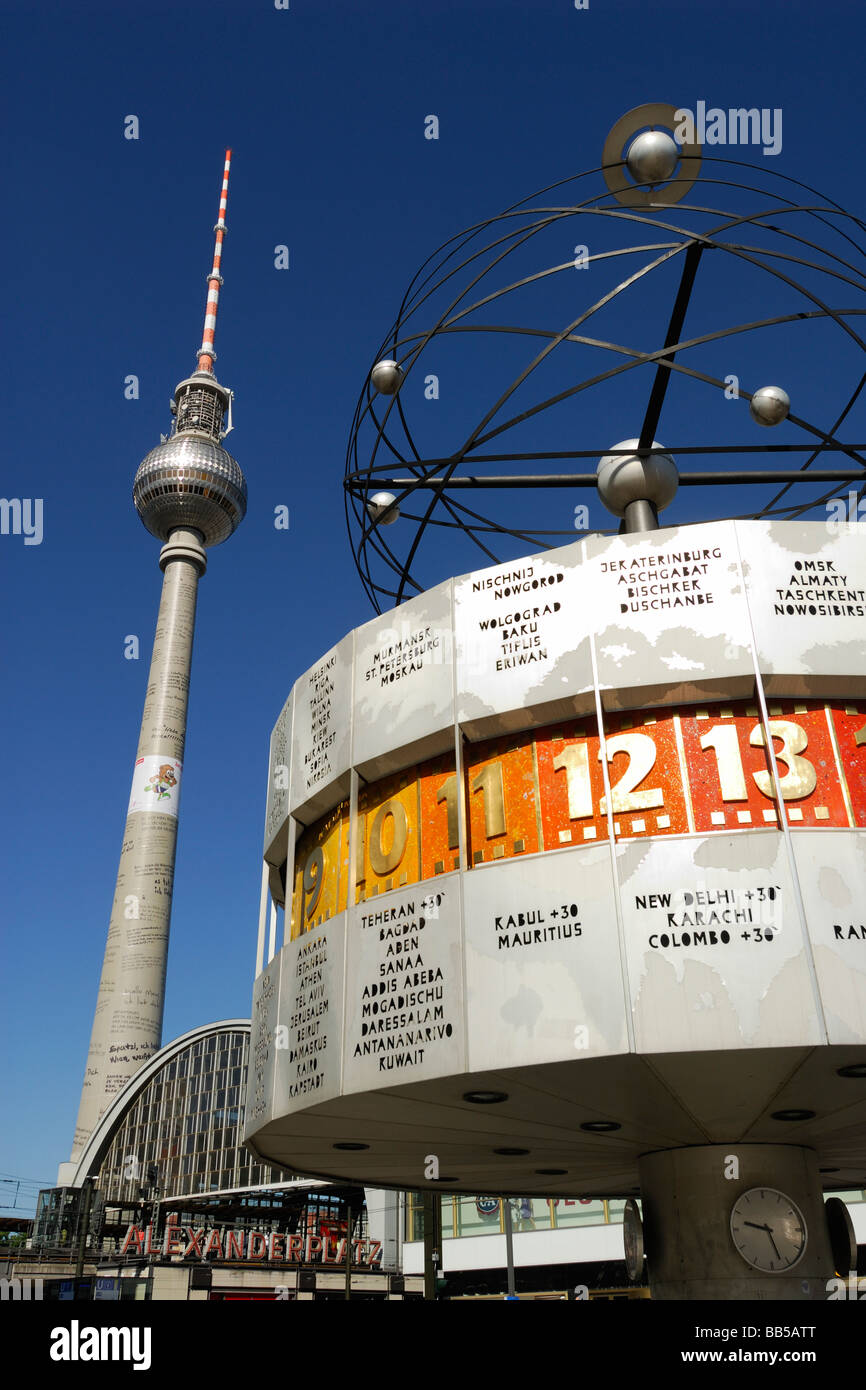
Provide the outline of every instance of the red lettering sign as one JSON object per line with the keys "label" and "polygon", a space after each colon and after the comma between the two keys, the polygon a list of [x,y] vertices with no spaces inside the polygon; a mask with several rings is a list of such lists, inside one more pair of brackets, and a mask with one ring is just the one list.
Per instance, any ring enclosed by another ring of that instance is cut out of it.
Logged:
{"label": "red lettering sign", "polygon": [[[168,1221],[161,1246],[154,1246],[152,1242],[153,1228],[149,1224],[145,1229],[130,1225],[125,1235],[120,1253],[125,1254],[133,1249],[136,1254],[165,1255],[180,1255],[186,1259],[200,1260],[214,1254],[221,1260],[266,1260],[277,1263],[340,1263],[345,1261],[347,1244],[345,1239],[338,1241],[323,1230],[321,1235],[294,1233],[230,1230],[226,1232],[220,1228],[178,1227],[176,1217]],[[352,1242],[352,1263],[373,1265],[381,1259],[381,1242],[355,1238]]]}

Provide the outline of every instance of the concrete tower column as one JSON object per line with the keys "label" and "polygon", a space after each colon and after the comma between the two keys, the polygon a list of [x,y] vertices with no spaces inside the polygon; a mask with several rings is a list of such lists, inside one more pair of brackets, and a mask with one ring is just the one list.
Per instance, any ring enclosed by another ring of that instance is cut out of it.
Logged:
{"label": "concrete tower column", "polygon": [[[835,1274],[816,1155],[811,1149],[793,1145],[729,1144],[690,1147],[657,1152],[641,1157],[639,1167],[647,1263],[652,1298],[671,1300],[825,1300],[828,1282]],[[784,1239],[785,1205],[772,1194],[779,1194],[797,1207],[805,1233],[805,1248],[790,1268],[783,1267],[792,1254]],[[737,1202],[736,1230],[750,1237],[749,1248],[765,1269],[754,1268],[739,1252],[732,1237],[731,1214]],[[774,1239],[782,1258],[776,1261]],[[774,1272],[768,1268],[771,1260],[779,1266]]]}
{"label": "concrete tower column", "polygon": [[123,1085],[160,1045],[180,792],[198,581],[206,568],[206,555],[199,532],[176,528],[159,554],[164,577],[130,799],[71,1159],[76,1161],[99,1118]]}

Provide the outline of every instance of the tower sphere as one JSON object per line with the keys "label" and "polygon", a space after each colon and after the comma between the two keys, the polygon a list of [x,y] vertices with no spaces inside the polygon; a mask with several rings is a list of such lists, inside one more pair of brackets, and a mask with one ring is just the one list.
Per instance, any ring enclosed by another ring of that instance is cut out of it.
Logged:
{"label": "tower sphere", "polygon": [[[650,501],[658,511],[670,504],[677,490],[679,474],[675,463],[670,454],[652,454],[643,459],[635,454],[613,454],[602,457],[597,469],[598,491],[605,506],[615,515],[623,516],[627,505],[635,501]],[[637,449],[639,439],[629,439],[615,445],[615,449]],[[652,448],[661,447],[654,439]]]}
{"label": "tower sphere", "polygon": [[133,499],[140,518],[149,532],[162,541],[167,541],[172,530],[182,527],[199,531],[207,548],[220,544],[235,531],[245,515],[247,495],[246,481],[238,462],[219,445],[199,436],[178,434],[151,450],[140,464],[134,480]]}
{"label": "tower sphere", "polygon": [[642,132],[632,142],[627,152],[626,165],[636,183],[654,185],[665,182],[673,173],[680,156],[679,148],[673,138],[664,131],[652,130]]}
{"label": "tower sphere", "polygon": [[768,386],[761,388],[753,394],[750,404],[750,412],[754,420],[759,424],[767,427],[774,426],[780,423],[787,417],[790,407],[790,399],[787,393],[781,388],[777,386]]}
{"label": "tower sphere", "polygon": [[384,359],[375,364],[371,372],[371,382],[376,391],[384,395],[392,395],[396,393],[402,383],[404,373],[397,362],[392,359]]}

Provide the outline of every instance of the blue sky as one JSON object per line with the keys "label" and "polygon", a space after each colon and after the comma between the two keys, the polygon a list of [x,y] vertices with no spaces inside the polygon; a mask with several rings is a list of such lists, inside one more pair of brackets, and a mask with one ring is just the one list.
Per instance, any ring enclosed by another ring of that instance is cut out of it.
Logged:
{"label": "blue sky", "polygon": [[[234,149],[217,342],[219,378],[235,390],[235,431],[228,442],[249,479],[249,514],[235,538],[213,553],[200,590],[165,1012],[165,1040],[207,1019],[248,1015],[253,970],[269,731],[294,679],[343,634],[373,615],[355,571],[343,519],[342,476],[353,411],[367,371],[417,267],[446,238],[555,181],[597,166],[607,132],[622,113],[645,101],[782,109],[784,146],[773,160],[750,148],[739,157],[814,185],[862,218],[862,7],[857,0],[712,5],[594,0],[581,12],[569,0],[342,3],[212,3],[105,5],[3,4],[5,395],[1,495],[44,499],[43,543],[0,535],[3,609],[3,1124],[0,1173],[49,1182],[69,1152],[110,909],[160,588],[158,545],[143,529],[130,500],[135,467],[169,425],[168,397],[193,366],[200,335],[224,147]],[[496,343],[502,358],[439,352],[440,400],[426,403],[418,376],[410,379],[412,417],[431,450],[454,446],[520,356]],[[821,327],[814,336],[767,335],[765,370],[825,425],[853,385],[852,345]],[[539,425],[539,439],[602,450],[639,430],[650,377]],[[714,265],[695,294],[695,314],[784,312],[775,281],[763,301],[759,277],[729,285]],[[747,414],[722,416],[713,402],[686,393],[660,437],[745,437]],[[623,319],[638,346],[660,346],[676,280],[670,279]],[[760,504],[733,491],[682,489],[669,520],[733,514]],[[515,302],[512,320],[567,322],[556,295],[577,303],[576,279]],[[449,539],[424,561],[425,583],[484,563]],[[551,526],[569,527],[573,501],[588,502],[593,527],[613,525],[593,494],[555,495]],[[711,363],[717,373],[736,360],[753,387],[764,363],[752,346]],[[538,251],[537,269],[573,255],[570,227]],[[849,441],[866,438],[862,407],[845,422]],[[140,637],[141,660],[123,659],[126,635]],[[126,115],[139,116],[140,139],[123,139]],[[274,246],[289,246],[290,269],[274,268]],[[424,140],[425,116],[439,116],[439,140]],[[124,400],[126,375],[139,376],[140,399]],[[274,530],[277,505],[290,507],[289,531]]]}

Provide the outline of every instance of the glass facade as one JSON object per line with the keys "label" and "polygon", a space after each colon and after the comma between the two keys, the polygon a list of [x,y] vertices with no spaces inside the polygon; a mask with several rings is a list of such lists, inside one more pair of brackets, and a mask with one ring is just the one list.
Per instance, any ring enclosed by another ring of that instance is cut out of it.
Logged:
{"label": "glass facade", "polygon": [[[533,1231],[551,1230],[621,1221],[624,1201],[560,1198],[510,1197],[513,1230],[515,1234]],[[443,1239],[504,1233],[504,1199],[485,1197],[450,1196],[441,1198]],[[423,1194],[407,1192],[405,1239],[411,1241],[423,1239]]]}
{"label": "glass facade", "polygon": [[32,1235],[40,1244],[58,1247],[70,1244],[78,1234],[81,1190],[72,1188],[55,1188],[39,1192],[36,1214]]}
{"label": "glass facade", "polygon": [[[625,1199],[580,1199],[511,1197],[510,1201],[512,1214],[512,1230],[516,1234],[534,1231],[565,1229],[622,1222]],[[499,1235],[504,1233],[504,1199],[485,1197],[443,1196],[441,1202],[443,1240],[480,1235]],[[405,1238],[407,1242],[423,1240],[423,1193],[407,1193],[405,1209]],[[866,1189],[833,1193],[849,1204],[866,1202]]]}
{"label": "glass facade", "polygon": [[281,1168],[257,1162],[242,1145],[244,1114],[243,1100],[249,1052],[249,1032],[226,1030],[198,1038],[161,1067],[130,1106],[100,1166],[98,1184],[107,1201],[134,1204],[144,1192],[156,1189],[162,1199],[190,1193],[201,1194],[228,1188],[249,1187],[287,1181],[294,1175]]}

